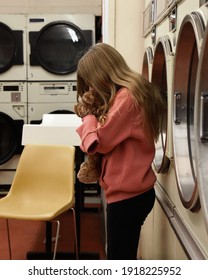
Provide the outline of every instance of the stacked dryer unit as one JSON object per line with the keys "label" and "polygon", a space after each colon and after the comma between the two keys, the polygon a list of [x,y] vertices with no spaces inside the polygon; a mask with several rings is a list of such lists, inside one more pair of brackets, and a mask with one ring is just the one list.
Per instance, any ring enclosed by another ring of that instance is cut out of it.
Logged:
{"label": "stacked dryer unit", "polygon": [[194,10],[183,18],[178,35],[175,62],[174,81],[173,124],[174,150],[175,167],[178,187],[181,200],[185,208],[187,208],[193,211],[199,207],[199,195],[197,183],[196,166],[195,136],[194,127],[195,103],[196,79],[200,53],[204,36],[208,12],[208,8],[204,6],[199,9]]}
{"label": "stacked dryer unit", "polygon": [[27,28],[28,36],[27,40],[28,56],[28,124],[41,123],[43,114],[50,113],[73,113],[74,104],[76,103],[76,72],[77,64],[79,60],[90,46],[94,43],[95,29],[95,16],[92,14],[48,14],[44,15],[28,15],[27,22]]}
{"label": "stacked dryer unit", "polygon": [[[187,257],[192,258],[203,258],[208,253],[207,248],[208,241],[206,229],[208,225],[207,158],[206,154],[208,129],[207,99],[208,99],[206,78],[207,66],[207,42],[206,38],[208,31],[205,32],[208,16],[208,1],[189,0],[155,1],[150,1],[145,12],[149,11],[147,18],[151,19],[150,23],[146,30],[145,37],[145,50],[143,66],[143,75],[159,86],[161,93],[167,101],[167,125],[163,129],[156,147],[156,154],[154,162],[154,166],[157,176],[157,183],[156,192],[158,200],[169,221],[174,228],[179,241],[186,249]],[[199,243],[206,251],[200,249]],[[150,55],[152,49],[153,56],[152,60]],[[150,69],[147,71],[147,64]],[[156,250],[160,251],[159,246]]]}
{"label": "stacked dryer unit", "polygon": [[[202,249],[203,247],[205,259],[208,255],[208,211],[207,202],[208,198],[207,187],[207,180],[205,188],[205,181],[207,177],[201,176],[206,173],[200,171],[206,167],[206,161],[200,157],[207,154],[202,154],[201,147],[206,146],[206,140],[204,143],[204,134],[202,131],[206,131],[206,120],[207,116],[204,114],[206,110],[206,93],[204,98],[204,91],[199,93],[202,83],[202,74],[205,78],[206,73],[201,72],[207,69],[202,67],[204,45],[206,40],[206,32],[208,16],[208,5],[207,1],[193,1],[199,6],[190,10],[190,1],[182,1],[178,7],[178,14],[182,14],[182,10],[187,12],[180,20],[180,26],[177,38],[173,82],[173,100],[172,104],[173,116],[172,124],[173,130],[173,144],[175,173],[180,201],[175,201],[177,212],[184,220],[187,228],[191,229],[191,234]],[[199,128],[201,125],[201,133]]]}
{"label": "stacked dryer unit", "polygon": [[25,15],[19,14],[1,14],[0,17],[0,132],[1,135],[0,140],[0,193],[7,192],[12,182],[19,156],[22,150],[21,142],[23,125],[27,122],[27,90],[26,81],[27,77],[26,64],[27,66],[26,57],[26,19]]}
{"label": "stacked dryer unit", "polygon": [[41,123],[43,114],[52,113],[73,113],[74,104],[76,103],[76,72],[77,64],[79,60],[90,46],[94,44],[95,40],[95,16],[92,14],[48,14],[44,15],[2,14],[0,16],[0,128],[1,132],[0,143],[0,192],[7,192],[12,182],[20,154],[21,154],[23,147],[21,143],[23,125],[27,123]]}

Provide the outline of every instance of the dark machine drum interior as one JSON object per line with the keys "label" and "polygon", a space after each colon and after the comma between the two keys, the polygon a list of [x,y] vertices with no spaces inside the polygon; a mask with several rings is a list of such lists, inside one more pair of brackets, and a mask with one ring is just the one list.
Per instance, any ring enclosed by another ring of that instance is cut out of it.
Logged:
{"label": "dark machine drum interior", "polygon": [[[82,30],[77,26],[69,22],[63,21],[57,21],[49,24],[44,27],[38,32],[29,32],[29,39],[31,47],[30,64],[31,66],[39,65],[47,71],[54,74],[60,75],[69,74],[76,71],[77,64],[79,60],[83,55],[86,50],[92,45],[92,30]],[[42,20],[40,19],[30,19],[33,20]]]}
{"label": "dark machine drum interior", "polygon": [[14,65],[23,65],[23,31],[18,31],[10,29],[8,26],[0,22],[0,73],[2,73],[6,71]]}
{"label": "dark machine drum interior", "polygon": [[8,161],[14,154],[18,154],[22,152],[21,140],[22,136],[22,129],[24,124],[24,120],[14,120],[9,116],[6,114],[2,112],[0,112],[0,130],[4,132],[5,133],[1,133],[0,140],[0,164],[2,164]]}

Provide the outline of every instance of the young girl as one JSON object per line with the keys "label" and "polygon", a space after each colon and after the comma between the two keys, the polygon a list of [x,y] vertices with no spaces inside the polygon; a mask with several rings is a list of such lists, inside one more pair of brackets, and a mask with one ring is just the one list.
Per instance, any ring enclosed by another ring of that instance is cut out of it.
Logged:
{"label": "young girl", "polygon": [[83,123],[77,130],[81,140],[81,149],[88,154],[92,154],[97,152],[102,154],[102,172],[99,182],[105,193],[107,204],[107,259],[125,259],[132,260],[137,258],[137,251],[141,227],[153,207],[155,199],[154,185],[156,178],[151,166],[154,158],[155,150],[155,142],[159,136],[165,111],[165,106],[163,101],[161,95],[153,85],[136,72],[130,69],[124,59],[119,52],[109,45],[104,43],[98,43],[90,48],[86,54],[79,61],[77,72],[77,86],[78,98],[86,91],[91,90],[95,94],[99,94],[102,98],[105,104],[105,109],[103,113],[105,116],[105,122],[101,126],[94,115],[88,115],[83,117]]}

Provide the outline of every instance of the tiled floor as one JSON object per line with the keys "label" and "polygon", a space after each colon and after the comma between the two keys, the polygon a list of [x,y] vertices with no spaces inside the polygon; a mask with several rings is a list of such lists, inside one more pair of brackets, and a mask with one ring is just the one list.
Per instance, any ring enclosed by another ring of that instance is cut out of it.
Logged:
{"label": "tiled floor", "polygon": [[[45,223],[33,221],[23,221],[9,220],[12,248],[12,259],[17,260],[23,260],[27,259],[27,252],[44,252],[45,248]],[[94,203],[93,205],[86,205],[86,209],[81,212],[81,228],[80,251],[81,253],[91,253],[92,255],[99,253],[99,259],[105,259],[105,234],[103,218],[103,212],[102,208],[99,204],[96,208]],[[73,229],[73,225],[70,213],[66,213],[60,216],[61,224],[60,236],[58,246],[58,252],[72,252],[74,247]],[[0,218],[0,260],[5,260],[9,258],[7,236],[6,225],[6,221]]]}

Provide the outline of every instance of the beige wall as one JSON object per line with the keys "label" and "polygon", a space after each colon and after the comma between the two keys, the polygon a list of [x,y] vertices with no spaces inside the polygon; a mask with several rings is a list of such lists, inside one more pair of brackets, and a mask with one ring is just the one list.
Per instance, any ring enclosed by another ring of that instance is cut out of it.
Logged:
{"label": "beige wall", "polygon": [[143,19],[144,2],[136,0],[128,0],[128,6],[126,0],[103,0],[103,41],[112,45],[123,55],[130,67],[139,72],[141,72],[142,63],[144,48],[144,41],[142,36],[143,26]]}
{"label": "beige wall", "polygon": [[96,15],[101,15],[101,1],[103,0],[43,0],[0,0],[0,12],[3,13],[93,13]]}

